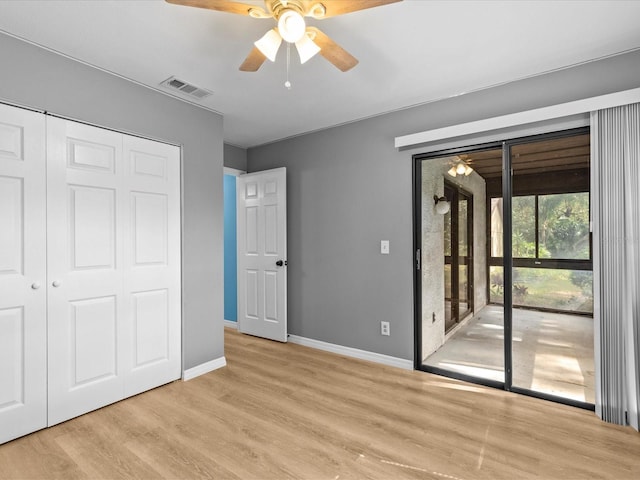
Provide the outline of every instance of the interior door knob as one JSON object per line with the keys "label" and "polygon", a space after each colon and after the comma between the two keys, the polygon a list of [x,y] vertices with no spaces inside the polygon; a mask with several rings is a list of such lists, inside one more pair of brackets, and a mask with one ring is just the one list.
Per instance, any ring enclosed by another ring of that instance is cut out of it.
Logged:
{"label": "interior door knob", "polygon": [[60,286],[61,284],[62,283],[58,280],[54,280],[52,283],[52,286],[56,288]]}
{"label": "interior door knob", "polygon": [[31,286],[32,289],[35,290],[39,289],[41,287],[41,283],[36,281],[37,282],[34,282]]}
{"label": "interior door knob", "polygon": [[282,267],[283,265],[287,265],[287,261],[279,260],[276,263],[276,264],[278,267]]}

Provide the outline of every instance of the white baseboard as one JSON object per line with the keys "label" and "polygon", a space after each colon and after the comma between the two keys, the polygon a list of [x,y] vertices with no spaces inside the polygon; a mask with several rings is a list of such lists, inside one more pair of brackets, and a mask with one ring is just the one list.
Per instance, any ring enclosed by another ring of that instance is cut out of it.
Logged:
{"label": "white baseboard", "polygon": [[184,371],[183,374],[183,381],[187,381],[199,376],[210,372],[223,367],[226,366],[226,359],[224,356],[202,364]]}
{"label": "white baseboard", "polygon": [[236,329],[237,331],[238,327],[237,321],[232,321],[224,319],[224,326],[229,328]]}
{"label": "white baseboard", "polygon": [[339,345],[329,343],[289,334],[288,339],[289,342],[350,357],[374,362],[407,370],[414,370],[413,361],[409,360],[377,353]]}

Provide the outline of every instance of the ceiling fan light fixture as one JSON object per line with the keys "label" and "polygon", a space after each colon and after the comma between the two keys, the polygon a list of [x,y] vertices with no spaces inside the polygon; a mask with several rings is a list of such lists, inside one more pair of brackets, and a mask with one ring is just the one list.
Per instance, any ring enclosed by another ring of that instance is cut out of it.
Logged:
{"label": "ceiling fan light fixture", "polygon": [[469,176],[473,171],[473,170],[469,165],[465,165],[465,169],[464,174],[465,176]]}
{"label": "ceiling fan light fixture", "polygon": [[466,166],[464,163],[458,163],[455,168],[456,168],[456,173],[457,175],[461,175],[465,174]]}
{"label": "ceiling fan light fixture", "polygon": [[274,62],[276,58],[277,53],[283,39],[275,28],[270,30],[260,39],[253,44],[260,50],[260,52],[264,55],[271,61]]}
{"label": "ceiling fan light fixture", "polygon": [[[257,41],[239,68],[242,72],[256,72],[267,59],[274,62],[282,40],[287,41],[287,65],[289,61],[290,44],[296,44],[303,64],[319,52],[330,63],[344,73],[358,65],[358,60],[327,35],[313,26],[306,27],[305,17],[322,19],[403,1],[404,0],[262,0],[249,0],[249,4],[239,0],[164,0],[168,3],[217,11],[246,16],[256,19],[273,19],[277,23],[273,33],[269,32]],[[302,37],[306,35],[314,45]],[[258,3],[264,3],[263,7],[257,6]]]}
{"label": "ceiling fan light fixture", "polygon": [[303,35],[303,37],[295,43],[300,59],[301,64],[305,63],[311,58],[321,51],[320,47],[311,40],[307,35]]}
{"label": "ceiling fan light fixture", "polygon": [[448,171],[447,173],[451,176],[454,177],[456,177],[457,173],[456,172],[456,167],[454,166],[452,166]]}
{"label": "ceiling fan light fixture", "polygon": [[295,10],[287,9],[280,14],[278,21],[278,30],[281,38],[290,43],[295,43],[301,40],[305,36],[306,26],[303,16]]}

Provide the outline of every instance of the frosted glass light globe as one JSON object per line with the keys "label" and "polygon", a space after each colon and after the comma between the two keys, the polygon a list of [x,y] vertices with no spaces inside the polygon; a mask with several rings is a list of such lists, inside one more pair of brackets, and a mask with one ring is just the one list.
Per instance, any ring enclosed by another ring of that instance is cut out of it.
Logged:
{"label": "frosted glass light globe", "polygon": [[436,212],[441,215],[444,215],[449,212],[450,208],[450,202],[446,201],[439,201],[436,206]]}
{"label": "frosted glass light globe", "polygon": [[289,43],[294,43],[300,40],[303,36],[305,34],[306,26],[304,19],[299,13],[293,10],[285,10],[280,16],[278,22],[278,30],[282,38]]}

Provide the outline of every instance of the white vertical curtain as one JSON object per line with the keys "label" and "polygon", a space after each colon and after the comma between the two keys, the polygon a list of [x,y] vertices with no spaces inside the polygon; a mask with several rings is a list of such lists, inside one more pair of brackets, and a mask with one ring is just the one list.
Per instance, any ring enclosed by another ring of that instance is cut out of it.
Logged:
{"label": "white vertical curtain", "polygon": [[596,413],[605,421],[639,429],[640,388],[640,103],[591,112],[591,174],[594,268],[595,355],[596,367]]}

